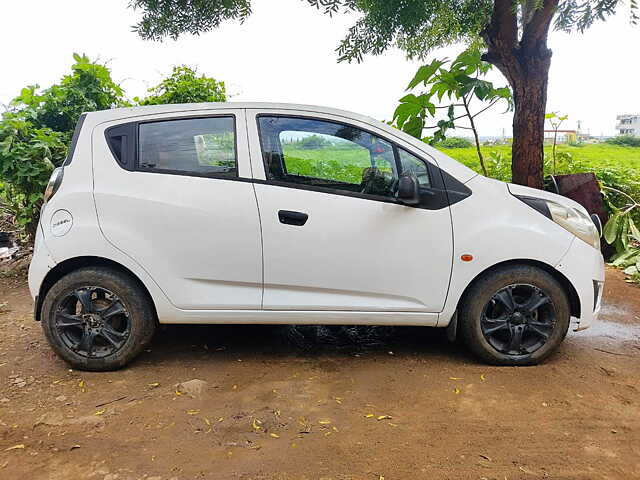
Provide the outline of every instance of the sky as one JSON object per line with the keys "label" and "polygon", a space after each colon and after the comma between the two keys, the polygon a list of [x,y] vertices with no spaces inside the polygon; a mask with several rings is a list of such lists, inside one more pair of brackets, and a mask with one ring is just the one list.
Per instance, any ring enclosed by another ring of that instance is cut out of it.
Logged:
{"label": "sky", "polygon": [[[391,49],[379,56],[367,56],[361,64],[337,63],[336,47],[356,18],[353,14],[328,17],[300,0],[253,0],[253,14],[244,24],[229,22],[209,33],[160,42],[143,41],[131,29],[141,14],[128,8],[129,0],[23,0],[19,2],[1,2],[0,17],[4,19],[0,32],[2,70],[0,74],[0,103],[7,104],[25,85],[36,84],[46,88],[70,70],[73,51],[108,62],[114,79],[124,87],[128,97],[144,96],[147,89],[169,74],[174,65],[185,64],[226,83],[232,101],[292,102],[340,108],[388,121],[421,61],[407,61],[402,51]],[[554,51],[547,110],[570,115],[564,128],[575,128],[579,120],[584,133],[615,135],[616,114],[640,113],[640,63],[638,59],[640,28],[629,25],[627,10],[623,8],[619,15],[593,27],[584,34],[553,32],[548,43]],[[511,135],[511,117],[500,107],[478,117],[481,136]],[[454,46],[429,53],[429,58],[455,57],[463,47]],[[499,87],[507,82],[497,71],[489,77]]]}

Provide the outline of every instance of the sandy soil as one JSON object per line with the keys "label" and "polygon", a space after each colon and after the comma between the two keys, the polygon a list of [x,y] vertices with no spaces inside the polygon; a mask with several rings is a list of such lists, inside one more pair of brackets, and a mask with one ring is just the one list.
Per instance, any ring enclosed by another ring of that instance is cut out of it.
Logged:
{"label": "sandy soil", "polygon": [[[589,331],[570,335],[557,355],[542,366],[526,368],[496,368],[479,364],[462,349],[447,342],[441,331],[423,328],[397,329],[376,345],[358,341],[345,345],[319,341],[304,348],[287,341],[287,327],[165,327],[140,359],[123,371],[108,373],[72,372],[47,346],[39,325],[31,319],[31,300],[22,278],[0,278],[0,331],[0,479],[86,479],[109,480],[142,479],[337,479],[640,479],[640,289],[625,283],[619,272],[609,270],[602,321]],[[199,398],[177,394],[175,384],[197,378],[208,382]]]}

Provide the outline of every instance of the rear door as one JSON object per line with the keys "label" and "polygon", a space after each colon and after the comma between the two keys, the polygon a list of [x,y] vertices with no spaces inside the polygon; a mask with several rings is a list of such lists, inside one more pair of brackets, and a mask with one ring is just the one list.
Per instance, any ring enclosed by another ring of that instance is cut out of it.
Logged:
{"label": "rear door", "polygon": [[96,127],[93,134],[95,198],[100,226],[106,238],[149,272],[175,306],[182,309],[210,310],[215,309],[261,309],[262,285],[262,265],[261,236],[256,201],[252,183],[246,179],[251,177],[243,110],[233,110],[194,112],[131,120],[125,123],[108,123]]}
{"label": "rear door", "polygon": [[[337,310],[391,312],[439,312],[443,307],[448,287],[452,261],[452,225],[442,181],[433,165],[402,148],[371,126],[339,117],[300,112],[247,110],[256,194],[261,216],[264,257],[264,308],[275,310]],[[420,181],[424,200],[419,207],[404,206],[395,200],[395,185],[399,172],[409,170],[416,174]]]}

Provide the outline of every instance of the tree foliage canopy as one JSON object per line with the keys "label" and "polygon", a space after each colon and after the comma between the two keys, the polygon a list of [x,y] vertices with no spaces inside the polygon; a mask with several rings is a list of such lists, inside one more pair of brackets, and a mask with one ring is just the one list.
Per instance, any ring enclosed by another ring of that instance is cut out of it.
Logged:
{"label": "tree foliage canopy", "polygon": [[[398,46],[410,56],[422,58],[434,48],[461,41],[473,42],[481,38],[483,30],[489,25],[495,1],[491,0],[301,0],[329,15],[352,10],[362,15],[338,46],[339,60],[360,61],[365,54],[380,54],[390,46]],[[144,39],[160,40],[166,37],[176,38],[183,33],[199,34],[217,27],[225,20],[244,21],[251,13],[251,0],[132,0],[131,6],[142,11],[143,17],[135,28]],[[621,0],[560,0],[555,8],[555,27],[564,31],[583,30],[612,14],[625,3]],[[531,21],[536,11],[544,7],[544,0],[513,0],[512,7],[518,14],[520,29]],[[631,21],[638,22],[638,5],[636,0],[630,0]]]}

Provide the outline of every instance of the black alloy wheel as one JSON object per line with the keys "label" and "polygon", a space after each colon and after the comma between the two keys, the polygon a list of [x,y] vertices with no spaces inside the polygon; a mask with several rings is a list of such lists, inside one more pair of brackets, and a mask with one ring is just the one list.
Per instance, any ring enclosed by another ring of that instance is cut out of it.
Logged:
{"label": "black alloy wheel", "polygon": [[494,294],[484,308],[481,318],[481,327],[482,333],[489,344],[500,353],[510,355],[528,355],[540,349],[550,338],[556,323],[556,312],[551,298],[539,288],[532,285],[522,284],[513,284],[503,288]]}
{"label": "black alloy wheel", "polygon": [[103,358],[114,354],[124,346],[131,332],[131,321],[127,310],[124,304],[117,295],[105,288],[94,286],[78,287],[60,300],[55,311],[54,325],[64,345],[80,356],[90,358]]}

